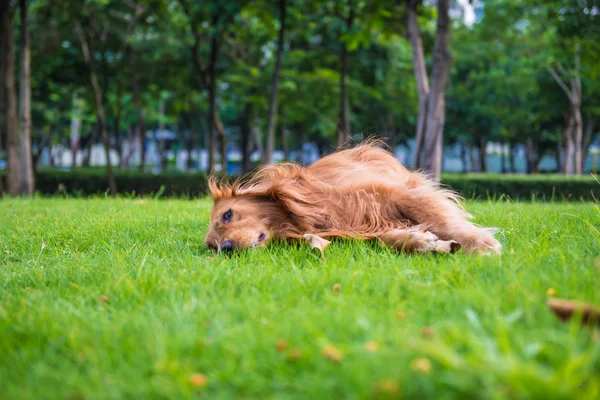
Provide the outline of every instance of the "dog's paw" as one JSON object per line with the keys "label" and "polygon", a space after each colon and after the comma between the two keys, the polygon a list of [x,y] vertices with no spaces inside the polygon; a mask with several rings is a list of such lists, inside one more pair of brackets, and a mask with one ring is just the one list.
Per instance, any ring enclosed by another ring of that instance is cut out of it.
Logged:
{"label": "dog's paw", "polygon": [[461,249],[461,245],[457,242],[452,240],[448,241],[441,240],[437,240],[436,244],[435,245],[435,251],[438,253],[455,253],[459,250]]}
{"label": "dog's paw", "polygon": [[425,244],[421,247],[421,252],[451,253],[457,252],[461,247],[459,243],[453,240],[447,240],[449,241],[439,239],[436,235],[430,232],[426,231],[421,233],[423,240],[424,238]]}
{"label": "dog's paw", "polygon": [[499,255],[501,252],[502,246],[499,241],[487,232],[483,232],[480,236],[474,237],[470,237],[465,240],[461,243],[462,248],[466,253],[484,255]]}

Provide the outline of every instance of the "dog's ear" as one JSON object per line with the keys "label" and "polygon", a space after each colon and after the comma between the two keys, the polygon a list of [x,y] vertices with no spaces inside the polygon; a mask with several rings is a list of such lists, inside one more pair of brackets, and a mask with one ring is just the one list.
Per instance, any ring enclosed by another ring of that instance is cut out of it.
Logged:
{"label": "dog's ear", "polygon": [[227,197],[231,197],[233,195],[233,191],[231,185],[222,182],[217,178],[213,176],[208,178],[208,188],[211,196],[214,201],[217,201]]}

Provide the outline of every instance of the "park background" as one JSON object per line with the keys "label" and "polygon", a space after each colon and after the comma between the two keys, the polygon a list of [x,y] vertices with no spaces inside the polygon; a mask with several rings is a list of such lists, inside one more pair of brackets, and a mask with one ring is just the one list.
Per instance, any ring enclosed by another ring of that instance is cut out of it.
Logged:
{"label": "park background", "polygon": [[[446,182],[467,195],[487,195],[588,197],[594,189],[593,179],[541,178],[539,174],[585,174],[598,169],[598,119],[600,115],[600,27],[597,2],[586,0],[543,1],[475,0],[441,1],[342,0],[332,1],[198,1],[134,0],[56,1],[3,1],[0,115],[0,171],[6,169],[0,189],[14,195],[40,193],[46,194],[157,193],[198,195],[204,192],[206,172],[237,176],[267,162],[292,161],[308,164],[342,145],[350,145],[372,136],[383,138],[399,160],[410,167],[423,169],[439,179],[442,170],[448,174]],[[536,174],[525,190],[522,178],[499,177],[495,174]],[[495,173],[460,177],[456,173]],[[578,182],[585,186],[568,186],[567,182]]]}

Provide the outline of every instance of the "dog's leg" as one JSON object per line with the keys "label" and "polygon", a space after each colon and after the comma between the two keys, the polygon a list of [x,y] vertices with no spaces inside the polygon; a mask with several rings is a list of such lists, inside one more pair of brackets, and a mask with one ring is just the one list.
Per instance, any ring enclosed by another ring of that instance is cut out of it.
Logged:
{"label": "dog's leg", "polygon": [[394,201],[401,212],[414,222],[425,227],[429,231],[433,233],[443,240],[454,240],[458,242],[463,250],[470,253],[489,254],[499,254],[502,246],[493,236],[493,229],[487,229],[476,226],[468,220],[469,215],[460,207],[458,197],[451,192],[440,189],[432,182],[417,174],[411,174],[406,186],[397,189]]}
{"label": "dog's leg", "polygon": [[413,227],[411,228],[394,229],[379,236],[379,240],[388,246],[405,253],[418,252],[422,253],[426,252],[447,253],[453,253],[459,249],[460,245],[456,242],[452,240],[440,240],[434,233],[423,231],[421,227]]}

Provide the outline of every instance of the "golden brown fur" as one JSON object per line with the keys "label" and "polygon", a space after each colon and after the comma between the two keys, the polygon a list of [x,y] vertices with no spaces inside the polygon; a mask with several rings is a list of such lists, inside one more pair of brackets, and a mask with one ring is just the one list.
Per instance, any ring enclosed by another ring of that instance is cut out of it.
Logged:
{"label": "golden brown fur", "polygon": [[[321,159],[308,167],[288,163],[263,166],[253,177],[246,181],[239,180],[232,184],[220,184],[213,177],[209,181],[209,188],[215,202],[206,241],[207,246],[219,249],[226,242],[228,248],[246,248],[266,244],[271,238],[286,239],[300,239],[306,232],[325,237],[343,237],[369,239],[378,239],[388,245],[403,251],[427,251],[450,252],[462,247],[466,252],[498,253],[501,247],[490,229],[480,228],[468,221],[469,215],[463,210],[459,197],[452,192],[440,188],[421,173],[408,171],[390,153],[371,144],[364,144],[354,148],[337,152]],[[231,209],[231,220],[223,220],[224,215]]]}

